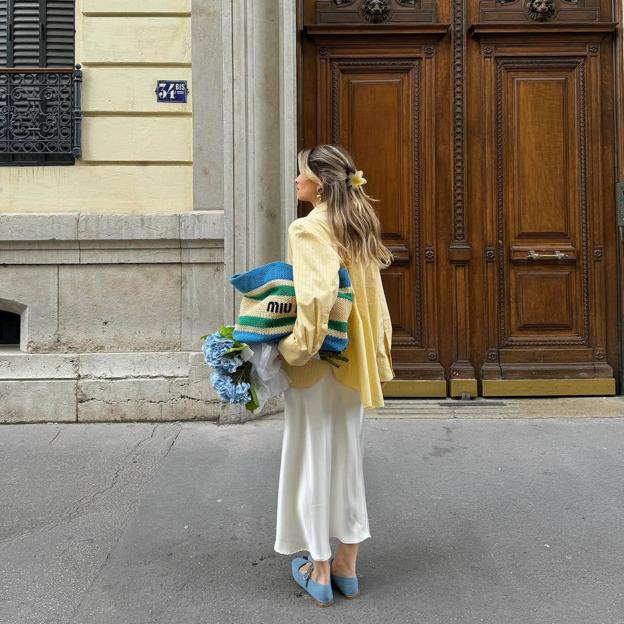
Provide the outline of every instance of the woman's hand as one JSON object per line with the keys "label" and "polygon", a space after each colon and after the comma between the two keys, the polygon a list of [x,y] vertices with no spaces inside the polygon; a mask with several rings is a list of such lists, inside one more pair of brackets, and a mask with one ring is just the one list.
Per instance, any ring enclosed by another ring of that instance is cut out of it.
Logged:
{"label": "woman's hand", "polygon": [[383,389],[384,385],[388,382],[386,381],[381,381],[383,382],[379,382],[381,383],[381,387],[383,391]]}

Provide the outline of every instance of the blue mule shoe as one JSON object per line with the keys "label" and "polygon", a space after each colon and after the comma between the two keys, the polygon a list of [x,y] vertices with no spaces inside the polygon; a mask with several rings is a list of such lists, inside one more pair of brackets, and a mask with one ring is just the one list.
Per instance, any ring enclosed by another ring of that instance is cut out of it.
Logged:
{"label": "blue mule shoe", "polygon": [[[352,599],[360,595],[357,574],[356,576],[348,577],[338,576],[330,573],[331,580],[336,586],[345,598]],[[334,558],[332,557],[330,561],[330,567]]]}
{"label": "blue mule shoe", "polygon": [[303,565],[313,560],[306,556],[294,558],[291,563],[292,575],[294,579],[314,600],[318,606],[324,607],[332,605],[334,601],[331,583],[323,584],[318,583],[311,579],[311,574],[314,567],[314,563],[302,574],[299,570]]}

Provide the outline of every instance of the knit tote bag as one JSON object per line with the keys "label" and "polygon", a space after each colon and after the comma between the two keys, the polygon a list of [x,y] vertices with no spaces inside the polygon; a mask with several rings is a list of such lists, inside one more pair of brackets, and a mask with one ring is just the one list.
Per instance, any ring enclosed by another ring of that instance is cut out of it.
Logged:
{"label": "knit tote bag", "polygon": [[[292,333],[297,314],[297,308],[293,278],[293,269],[291,264],[279,260],[257,267],[246,272],[234,274],[228,278],[233,286],[244,295],[241,301],[238,319],[234,326],[233,337],[237,340],[250,344],[277,341]],[[348,342],[347,326],[353,303],[353,291],[347,268],[342,266],[338,271],[339,279],[339,287],[336,300],[330,312],[328,323],[328,332],[320,348],[337,352],[344,350]]]}

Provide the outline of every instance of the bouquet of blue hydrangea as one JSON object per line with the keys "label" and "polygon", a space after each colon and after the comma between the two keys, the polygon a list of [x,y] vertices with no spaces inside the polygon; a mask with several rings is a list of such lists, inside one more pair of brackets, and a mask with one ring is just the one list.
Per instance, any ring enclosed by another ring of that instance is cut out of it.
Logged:
{"label": "bouquet of blue hydrangea", "polygon": [[222,325],[217,332],[200,337],[204,341],[202,350],[206,363],[213,368],[211,383],[220,398],[229,403],[244,403],[251,412],[258,407],[257,397],[251,383],[248,345],[232,338],[233,327]]}
{"label": "bouquet of blue hydrangea", "polygon": [[238,340],[233,337],[234,326],[222,324],[216,332],[200,337],[204,341],[202,349],[205,362],[212,368],[211,383],[218,396],[225,402],[244,404],[249,411],[256,412],[271,397],[283,391],[289,384],[288,377],[282,372],[276,345],[264,343],[255,345],[253,350],[247,343]]}

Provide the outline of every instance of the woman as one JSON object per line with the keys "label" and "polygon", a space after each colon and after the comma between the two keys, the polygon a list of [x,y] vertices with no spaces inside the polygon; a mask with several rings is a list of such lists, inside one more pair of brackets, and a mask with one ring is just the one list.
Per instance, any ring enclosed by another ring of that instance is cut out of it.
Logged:
{"label": "woman", "polygon": [[[379,268],[389,266],[393,254],[382,244],[380,222],[363,187],[366,182],[349,153],[338,145],[319,145],[298,153],[299,174],[296,179],[298,199],[315,205],[309,215],[291,222],[288,231],[288,262],[292,264],[297,307],[297,318],[292,332],[278,343],[283,368],[290,380],[290,386],[285,392],[285,418],[278,495],[275,551],[286,555],[307,549],[311,557],[296,557],[291,564],[293,578],[322,606],[333,604],[332,581],[349,599],[359,594],[356,571],[359,543],[370,536],[362,468],[362,440],[364,409],[384,406],[382,386],[394,376],[390,351],[392,328]],[[317,354],[324,339],[333,329],[328,318],[338,292],[338,271],[341,266],[347,266],[353,289],[353,305],[347,327],[349,343],[343,354],[349,359],[337,368]],[[336,556],[331,560],[330,536],[340,540]]]}

